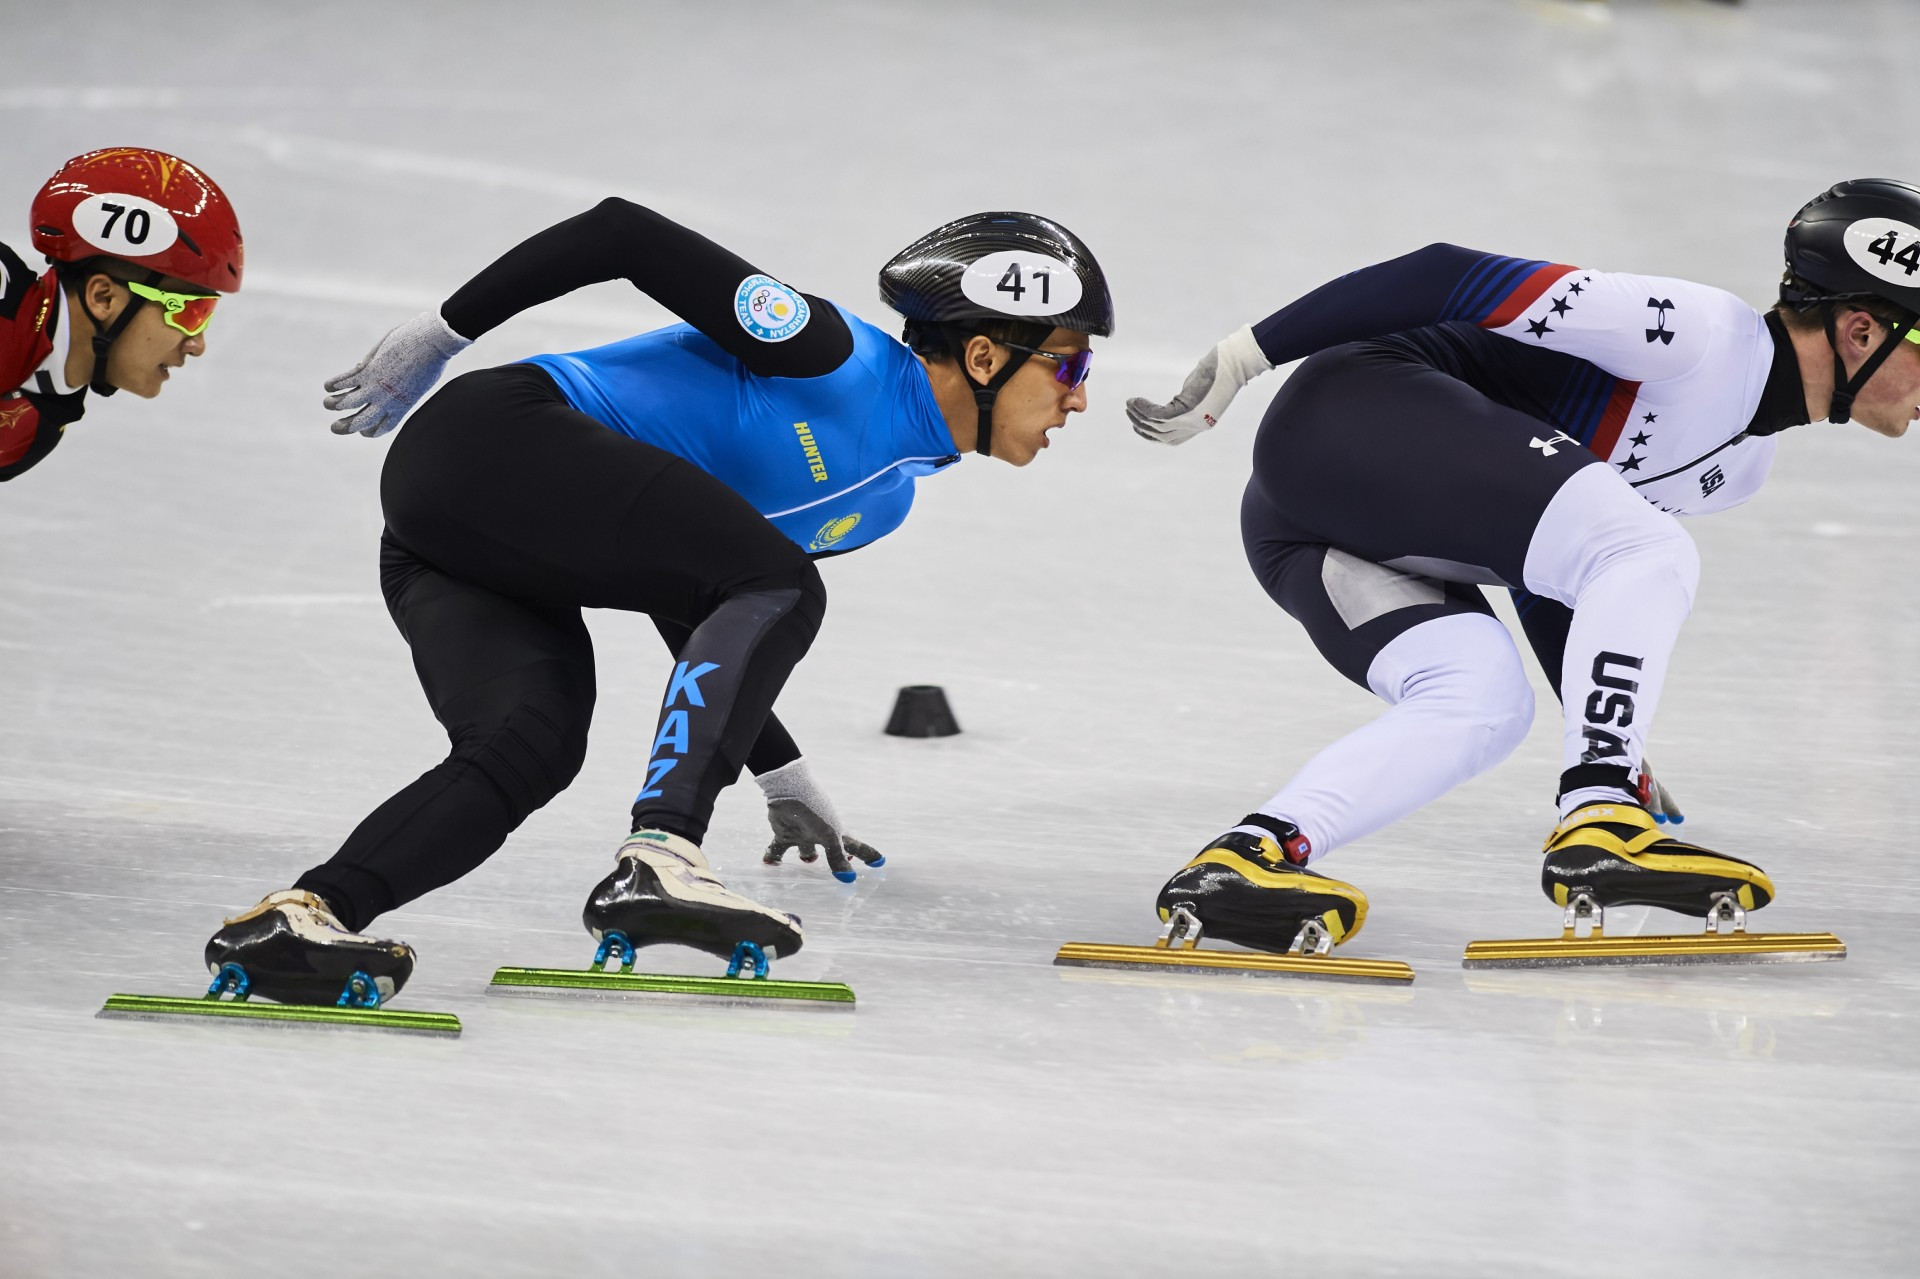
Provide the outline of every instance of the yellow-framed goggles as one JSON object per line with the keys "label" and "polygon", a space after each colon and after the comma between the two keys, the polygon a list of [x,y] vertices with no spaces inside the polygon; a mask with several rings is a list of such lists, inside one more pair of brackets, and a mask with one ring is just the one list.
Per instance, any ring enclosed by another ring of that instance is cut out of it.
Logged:
{"label": "yellow-framed goggles", "polygon": [[204,332],[210,322],[214,308],[219,299],[219,294],[190,294],[170,292],[134,281],[123,281],[126,287],[136,296],[159,305],[162,309],[164,322],[189,337],[197,336]]}

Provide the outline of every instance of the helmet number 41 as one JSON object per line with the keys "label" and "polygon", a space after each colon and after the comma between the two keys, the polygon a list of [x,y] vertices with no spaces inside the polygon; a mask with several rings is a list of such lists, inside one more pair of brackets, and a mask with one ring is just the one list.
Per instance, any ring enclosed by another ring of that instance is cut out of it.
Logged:
{"label": "helmet number 41", "polygon": [[1080,303],[1082,291],[1081,279],[1067,263],[1030,249],[1012,249],[988,253],[967,266],[960,282],[963,294],[977,305],[1006,315],[1038,317],[1064,315]]}
{"label": "helmet number 41", "polygon": [[1022,264],[1017,261],[1009,264],[1005,273],[996,288],[998,292],[1010,293],[1016,303],[1022,299],[1028,287],[1038,287],[1040,291],[1039,301],[1043,304],[1051,304],[1051,269],[1047,267],[1034,268],[1031,277],[1035,284],[1029,286],[1022,283]]}

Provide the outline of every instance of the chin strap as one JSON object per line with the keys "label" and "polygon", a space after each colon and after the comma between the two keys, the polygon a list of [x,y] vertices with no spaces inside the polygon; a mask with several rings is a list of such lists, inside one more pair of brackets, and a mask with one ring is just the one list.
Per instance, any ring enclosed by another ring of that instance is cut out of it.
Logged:
{"label": "chin strap", "polygon": [[[87,316],[94,329],[91,340],[94,363],[89,388],[94,394],[105,397],[113,394],[119,389],[107,380],[108,354],[112,345],[128,326],[134,315],[145,303],[145,299],[129,291],[128,303],[117,319],[103,329],[88,309]],[[143,283],[151,287],[157,287],[164,277],[160,272],[149,271]]]}
{"label": "chin strap", "polygon": [[991,439],[993,410],[1000,389],[1030,357],[1027,353],[1010,348],[1008,362],[984,384],[977,382],[966,368],[966,344],[973,334],[966,334],[955,337],[955,355],[964,376],[972,388],[978,412],[976,452],[981,457],[991,456]]}
{"label": "chin strap", "polygon": [[1891,326],[1888,338],[1866,359],[1852,378],[1848,379],[1838,349],[1833,302],[1821,304],[1825,330],[1834,359],[1833,376],[1834,387],[1828,417],[1829,422],[1844,424],[1850,420],[1853,401],[1873,374],[1890,355],[1914,324],[1912,316]]}

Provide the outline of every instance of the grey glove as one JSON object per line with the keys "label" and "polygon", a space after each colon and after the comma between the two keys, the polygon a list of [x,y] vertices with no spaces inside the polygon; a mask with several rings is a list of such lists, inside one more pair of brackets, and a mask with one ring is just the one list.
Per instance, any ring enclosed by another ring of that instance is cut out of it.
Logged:
{"label": "grey glove", "polygon": [[767,864],[780,864],[789,848],[795,849],[803,862],[813,863],[824,849],[831,872],[840,882],[853,883],[857,876],[849,860],[849,855],[872,867],[884,866],[885,858],[876,850],[846,833],[830,801],[811,775],[804,757],[755,778],[768,801],[768,815],[773,837],[762,860]]}
{"label": "grey glove", "polygon": [[388,332],[356,366],[324,383],[324,389],[333,393],[324,400],[325,409],[348,412],[330,426],[334,434],[358,433],[372,439],[393,430],[412,407],[433,388],[448,362],[472,341],[453,331],[436,309],[422,313]]}
{"label": "grey glove", "polygon": [[1206,355],[1188,376],[1177,397],[1165,404],[1155,404],[1137,396],[1127,401],[1126,412],[1136,433],[1149,440],[1170,445],[1182,443],[1215,425],[1233,399],[1249,380],[1273,367],[1256,340],[1249,325],[1228,336]]}
{"label": "grey glove", "polygon": [[1648,761],[1642,759],[1640,767],[1640,779],[1643,802],[1657,823],[1679,825],[1685,821],[1685,815],[1678,807],[1671,794],[1652,774]]}

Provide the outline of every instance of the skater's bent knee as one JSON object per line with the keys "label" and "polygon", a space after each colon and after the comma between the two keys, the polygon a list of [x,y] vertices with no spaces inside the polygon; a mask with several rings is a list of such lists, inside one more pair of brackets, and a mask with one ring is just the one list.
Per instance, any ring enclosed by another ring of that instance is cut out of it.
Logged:
{"label": "skater's bent knee", "polygon": [[1517,664],[1509,676],[1486,688],[1478,724],[1484,736],[1477,768],[1488,768],[1506,758],[1524,741],[1532,725],[1535,709],[1534,693],[1523,671]]}
{"label": "skater's bent knee", "polygon": [[1589,466],[1566,482],[1543,514],[1530,540],[1523,573],[1526,589],[1572,606],[1597,581],[1633,579],[1657,588],[1666,582],[1677,586],[1690,607],[1699,580],[1699,555],[1691,537],[1672,514],[1654,508],[1604,466]]}
{"label": "skater's bent knee", "polygon": [[1368,672],[1368,684],[1386,701],[1455,723],[1467,734],[1474,772],[1493,765],[1517,748],[1530,729],[1535,707],[1533,690],[1510,634],[1495,617],[1477,612],[1457,614],[1429,621],[1402,634],[1380,650]]}
{"label": "skater's bent knee", "polygon": [[501,796],[515,825],[560,793],[575,779],[585,760],[590,707],[583,710],[576,699],[559,692],[542,690],[524,695],[495,722],[466,734],[454,754],[474,767]]}
{"label": "skater's bent knee", "polygon": [[1524,741],[1534,719],[1535,703],[1532,687],[1510,642],[1503,651],[1493,650],[1472,666],[1443,671],[1435,681],[1434,710],[1459,722],[1467,731],[1472,759],[1467,761],[1476,773],[1505,759]]}
{"label": "skater's bent knee", "polygon": [[803,634],[808,644],[823,622],[827,601],[825,584],[816,566],[797,552],[792,560],[776,568],[771,568],[736,586],[729,594],[726,602],[740,601],[750,597],[778,602],[778,624],[793,633]]}

